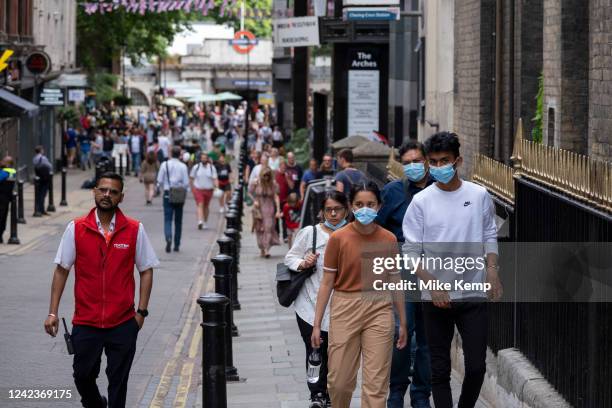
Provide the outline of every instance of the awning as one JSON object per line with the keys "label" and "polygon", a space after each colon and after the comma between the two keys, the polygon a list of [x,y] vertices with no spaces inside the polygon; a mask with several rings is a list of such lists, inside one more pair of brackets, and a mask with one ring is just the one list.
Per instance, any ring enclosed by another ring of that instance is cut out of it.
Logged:
{"label": "awning", "polygon": [[24,99],[12,93],[2,89],[0,89],[0,117],[17,117],[26,114],[32,115],[38,111],[39,107]]}

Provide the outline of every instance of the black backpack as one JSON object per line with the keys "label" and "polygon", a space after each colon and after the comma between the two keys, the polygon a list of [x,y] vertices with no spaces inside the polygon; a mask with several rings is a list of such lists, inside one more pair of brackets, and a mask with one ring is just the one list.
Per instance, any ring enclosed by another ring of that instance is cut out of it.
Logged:
{"label": "black backpack", "polygon": [[34,168],[35,174],[41,181],[45,182],[51,179],[51,171],[50,167],[42,163],[42,155]]}

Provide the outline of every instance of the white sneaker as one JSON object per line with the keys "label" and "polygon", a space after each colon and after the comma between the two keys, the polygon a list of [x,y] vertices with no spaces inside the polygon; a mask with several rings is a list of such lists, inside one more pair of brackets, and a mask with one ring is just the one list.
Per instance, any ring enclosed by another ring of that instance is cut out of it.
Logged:
{"label": "white sneaker", "polygon": [[205,222],[204,224],[203,222],[201,230],[202,229],[208,229],[208,226]]}

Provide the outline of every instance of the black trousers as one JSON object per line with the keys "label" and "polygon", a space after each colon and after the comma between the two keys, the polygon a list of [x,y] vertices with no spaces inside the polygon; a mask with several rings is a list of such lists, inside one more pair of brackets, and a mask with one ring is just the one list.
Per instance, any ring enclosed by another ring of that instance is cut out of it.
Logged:
{"label": "black trousers", "polygon": [[135,353],[137,336],[139,328],[137,321],[133,318],[123,323],[110,329],[103,329],[80,325],[73,326],[72,339],[75,353],[73,364],[73,374],[78,392],[81,396],[82,405],[87,408],[94,408],[103,407],[102,398],[96,383],[100,369],[102,350],[106,353],[107,361],[106,374],[108,378],[108,408],[125,408],[129,373]]}
{"label": "black trousers", "polygon": [[0,195],[0,240],[2,237],[2,235],[6,229],[7,221],[9,213],[10,204],[10,200],[8,200]]}
{"label": "black trousers", "polygon": [[[323,340],[320,349],[322,360],[321,368],[320,369],[318,382],[313,384],[307,382],[307,384],[311,394],[311,398],[320,393],[326,396],[328,395],[327,388],[328,362],[327,348],[328,346],[328,332],[321,331],[321,336]],[[296,314],[297,323],[306,348],[306,370],[308,366],[308,357],[312,351],[311,342],[311,338],[313,327],[308,323],[302,319]]]}
{"label": "black trousers", "polygon": [[485,301],[478,302],[452,302],[450,310],[439,308],[430,303],[423,303],[423,311],[425,319],[425,327],[429,347],[431,363],[431,382],[433,398],[436,408],[452,408],[453,404],[450,384],[451,368],[450,348],[456,326],[461,336],[464,355],[465,373],[458,408],[469,408],[474,407],[479,395],[486,371],[486,359],[488,320],[488,306]]}
{"label": "black trousers", "polygon": [[49,181],[39,181],[36,188],[38,188],[38,193],[36,197],[38,199],[35,203],[35,210],[41,213],[47,212],[44,204],[45,202],[45,198],[49,190],[49,185],[50,185]]}

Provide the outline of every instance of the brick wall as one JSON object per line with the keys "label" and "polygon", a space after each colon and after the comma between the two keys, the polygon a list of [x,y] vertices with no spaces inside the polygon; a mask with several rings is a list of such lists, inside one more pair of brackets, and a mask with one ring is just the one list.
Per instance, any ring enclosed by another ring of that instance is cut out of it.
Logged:
{"label": "brick wall", "polygon": [[612,5],[609,0],[590,0],[590,38],[589,101],[589,115],[588,152],[590,156],[608,161],[612,160],[612,46]]}
{"label": "brick wall", "polygon": [[494,93],[491,79],[494,71],[492,34],[494,25],[494,0],[465,0],[455,3],[455,23],[454,32],[455,36],[454,109],[454,130],[459,135],[462,147],[461,151],[464,158],[464,167],[462,171],[465,176],[471,174],[474,155],[478,153],[491,154],[493,135],[491,125]]}

